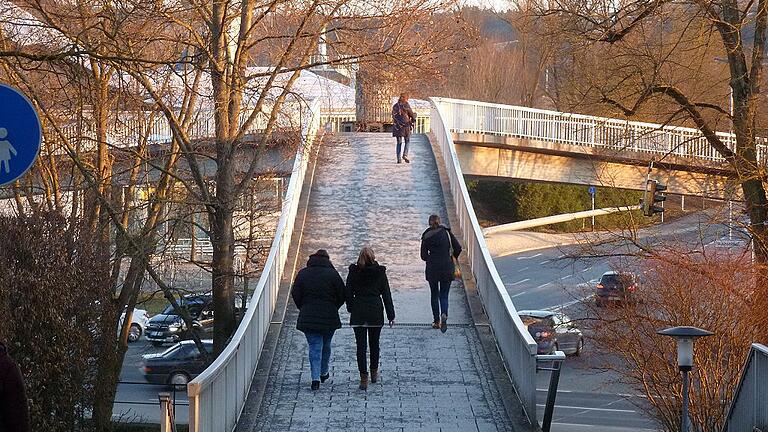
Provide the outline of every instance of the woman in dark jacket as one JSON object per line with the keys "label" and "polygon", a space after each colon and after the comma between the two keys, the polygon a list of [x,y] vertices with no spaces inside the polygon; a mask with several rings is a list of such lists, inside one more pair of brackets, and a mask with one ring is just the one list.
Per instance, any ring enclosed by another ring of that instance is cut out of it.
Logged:
{"label": "woman in dark jacket", "polygon": [[458,258],[462,250],[461,245],[448,228],[440,224],[440,217],[432,214],[429,218],[429,228],[422,234],[421,243],[421,259],[426,261],[426,279],[429,283],[431,294],[431,304],[433,315],[433,328],[440,328],[443,333],[447,330],[448,301],[450,286],[454,276],[455,266],[451,256]]}
{"label": "woman in dark jacket", "polygon": [[375,384],[378,380],[379,354],[379,343],[381,331],[384,324],[384,311],[385,307],[390,327],[394,326],[395,313],[385,267],[378,264],[372,249],[366,247],[361,250],[357,263],[350,265],[346,285],[346,298],[347,308],[350,313],[350,324],[354,330],[357,348],[357,359],[360,376],[360,390],[367,390],[369,376],[366,361],[367,344],[370,346],[370,381]]}
{"label": "woman in dark jacket", "polygon": [[[406,163],[410,162],[408,158],[409,148],[409,143],[412,129],[416,121],[416,115],[411,108],[408,102],[409,96],[407,93],[402,93],[397,101],[393,106],[392,110],[393,128],[392,132],[394,137],[396,137],[397,145],[396,149],[397,155],[397,163],[401,163],[401,147],[402,149],[402,158]],[[403,149],[402,145],[403,140],[405,144]]]}
{"label": "woman in dark jacket", "polygon": [[321,382],[325,382],[329,377],[329,364],[331,353],[331,341],[335,331],[341,327],[338,310],[344,303],[344,283],[341,277],[332,264],[327,251],[320,249],[309,257],[307,267],[298,272],[292,288],[292,297],[299,311],[297,329],[305,334],[309,347],[309,357],[312,381],[311,390],[318,390]]}

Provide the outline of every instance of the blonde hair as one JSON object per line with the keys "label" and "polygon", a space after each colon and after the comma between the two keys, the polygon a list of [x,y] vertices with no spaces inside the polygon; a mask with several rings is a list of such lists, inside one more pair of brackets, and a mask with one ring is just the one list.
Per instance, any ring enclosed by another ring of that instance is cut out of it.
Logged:
{"label": "blonde hair", "polygon": [[375,255],[373,250],[369,247],[365,247],[361,249],[357,262],[358,267],[363,267],[373,265],[375,261]]}

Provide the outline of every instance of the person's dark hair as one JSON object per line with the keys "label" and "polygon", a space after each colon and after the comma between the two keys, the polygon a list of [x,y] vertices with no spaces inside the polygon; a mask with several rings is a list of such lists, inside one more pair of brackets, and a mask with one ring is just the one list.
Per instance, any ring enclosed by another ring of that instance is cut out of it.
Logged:
{"label": "person's dark hair", "polygon": [[409,94],[406,92],[402,92],[399,97],[398,101],[401,102],[407,102],[409,98]]}
{"label": "person's dark hair", "polygon": [[439,226],[441,221],[439,216],[434,214],[429,216],[429,226],[433,228],[435,228]]}
{"label": "person's dark hair", "polygon": [[372,249],[368,247],[364,247],[360,252],[357,262],[358,267],[363,267],[373,265],[375,261],[375,255]]}

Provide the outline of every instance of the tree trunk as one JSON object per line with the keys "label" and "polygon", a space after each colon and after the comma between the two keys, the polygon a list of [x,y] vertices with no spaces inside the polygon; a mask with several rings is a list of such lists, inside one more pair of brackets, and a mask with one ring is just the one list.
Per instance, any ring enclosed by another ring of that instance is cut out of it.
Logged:
{"label": "tree trunk", "polygon": [[[127,347],[127,342],[124,337],[119,339],[114,336],[118,330],[119,314],[123,308],[120,304],[121,299],[111,300],[104,306],[101,324],[101,344],[97,362],[97,376],[95,390],[93,410],[93,418],[95,430],[100,431],[111,431],[113,407],[118,383]],[[138,291],[142,281],[145,270],[141,259],[132,259],[125,281],[125,289]]]}
{"label": "tree trunk", "polygon": [[234,298],[234,277],[233,273],[234,251],[233,210],[235,197],[233,195],[234,179],[230,163],[219,164],[217,175],[216,206],[211,218],[211,239],[213,248],[212,269],[212,284],[214,307],[214,355],[218,355],[223,349],[235,329]]}

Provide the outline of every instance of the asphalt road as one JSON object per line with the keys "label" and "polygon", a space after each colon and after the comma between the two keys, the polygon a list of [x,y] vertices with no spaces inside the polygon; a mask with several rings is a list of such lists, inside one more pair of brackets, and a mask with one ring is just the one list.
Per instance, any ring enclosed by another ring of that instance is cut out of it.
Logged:
{"label": "asphalt road", "polygon": [[[114,405],[113,416],[116,420],[133,423],[151,423],[158,424],[160,419],[160,407],[157,395],[161,392],[169,392],[173,395],[173,389],[167,386],[155,385],[147,383],[139,369],[142,355],[144,354],[161,352],[171,346],[156,348],[143,338],[138,341],[130,344],[124,361],[116,396],[116,401]],[[176,392],[176,424],[188,424],[188,402],[185,390]]]}
{"label": "asphalt road", "polygon": [[[585,348],[580,357],[568,356],[561,373],[552,426],[552,431],[569,431],[614,432],[656,430],[655,422],[640,409],[645,399],[636,394],[627,386],[615,382],[619,377],[611,373],[596,369],[602,359],[590,351],[588,335],[586,335]],[[496,266],[517,309],[562,309],[576,320],[582,315],[580,302],[590,300],[595,284],[602,274],[612,267],[607,260],[588,261],[574,260],[566,257],[578,253],[577,247],[561,247],[509,255],[495,259]],[[542,419],[549,386],[550,372],[539,372],[537,379],[538,419]]]}

